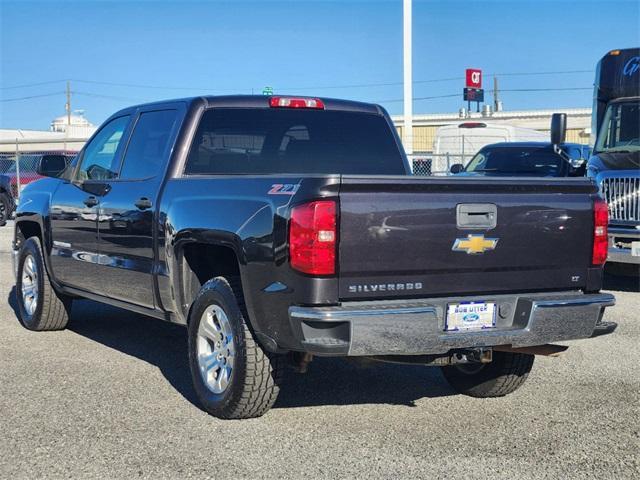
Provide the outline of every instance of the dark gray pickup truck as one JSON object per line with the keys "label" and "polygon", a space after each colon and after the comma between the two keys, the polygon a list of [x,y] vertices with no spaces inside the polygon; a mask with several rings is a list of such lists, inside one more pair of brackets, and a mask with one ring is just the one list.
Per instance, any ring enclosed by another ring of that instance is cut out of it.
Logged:
{"label": "dark gray pickup truck", "polygon": [[450,384],[462,393],[479,397],[503,396],[521,386],[532,367],[534,356],[563,350],[550,342],[584,338],[612,331],[614,325],[601,322],[605,307],[615,304],[613,295],[599,293],[606,254],[607,210],[593,182],[584,178],[427,178],[410,176],[407,159],[387,113],[377,105],[318,98],[232,96],[184,99],[127,108],[107,119],[61,177],[36,181],[25,188],[16,214],[14,252],[20,322],[30,330],[54,330],[66,327],[74,298],[87,298],[188,326],[189,362],[194,388],[205,410],[224,419],[260,416],[274,404],[286,365],[304,371],[313,355],[367,357],[377,360],[441,366]]}

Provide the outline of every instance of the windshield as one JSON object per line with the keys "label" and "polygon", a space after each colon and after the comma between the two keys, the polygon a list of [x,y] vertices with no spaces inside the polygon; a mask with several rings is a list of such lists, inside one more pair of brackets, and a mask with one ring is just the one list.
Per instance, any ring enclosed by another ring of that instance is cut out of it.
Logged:
{"label": "windshield", "polygon": [[618,102],[609,105],[606,111],[603,123],[599,133],[595,149],[596,153],[605,152],[613,153],[618,152],[631,152],[640,151],[640,101],[636,100],[632,101]]}
{"label": "windshield", "polygon": [[481,173],[485,175],[534,176],[563,176],[568,163],[549,147],[512,147],[501,147],[482,150],[474,156],[463,171],[473,173]]}

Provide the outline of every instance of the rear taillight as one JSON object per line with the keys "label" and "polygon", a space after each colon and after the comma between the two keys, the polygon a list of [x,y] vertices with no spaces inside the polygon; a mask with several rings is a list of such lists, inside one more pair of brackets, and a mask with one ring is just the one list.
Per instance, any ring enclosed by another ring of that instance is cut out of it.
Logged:
{"label": "rear taillight", "polygon": [[293,268],[304,273],[314,275],[333,275],[336,271],[336,252],[337,238],[336,215],[336,202],[328,200],[323,200],[312,202],[294,207],[291,212],[289,235],[289,243],[290,263]]}
{"label": "rear taillight", "polygon": [[593,241],[592,264],[597,265],[601,265],[606,262],[608,251],[608,235],[607,231],[608,221],[608,207],[606,202],[603,199],[599,198],[594,201],[594,224]]}
{"label": "rear taillight", "polygon": [[320,99],[314,98],[303,98],[281,97],[270,97],[270,106],[277,108],[297,108],[320,109],[324,109],[324,103]]}

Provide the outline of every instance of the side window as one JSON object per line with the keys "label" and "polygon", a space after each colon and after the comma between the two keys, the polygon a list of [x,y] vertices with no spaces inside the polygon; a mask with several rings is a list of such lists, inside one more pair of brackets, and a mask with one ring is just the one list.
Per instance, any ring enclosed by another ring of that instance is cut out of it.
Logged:
{"label": "side window", "polygon": [[117,155],[119,146],[123,135],[129,122],[130,117],[127,115],[112,120],[106,124],[86,147],[83,153],[81,161],[81,165],[77,175],[77,180],[105,180],[117,177]]}
{"label": "side window", "polygon": [[143,112],[137,122],[125,154],[123,166],[120,177],[124,179],[143,179],[157,176],[161,171],[165,163],[171,134],[178,115],[175,110],[162,110],[162,111]]}

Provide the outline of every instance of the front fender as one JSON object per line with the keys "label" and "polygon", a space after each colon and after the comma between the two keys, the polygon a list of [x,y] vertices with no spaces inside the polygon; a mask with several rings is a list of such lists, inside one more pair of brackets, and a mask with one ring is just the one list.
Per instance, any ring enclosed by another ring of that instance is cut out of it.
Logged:
{"label": "front fender", "polygon": [[40,235],[44,256],[45,266],[52,282],[57,286],[55,278],[53,278],[50,260],[50,256],[52,245],[52,240],[50,224],[50,206],[52,196],[60,183],[60,180],[50,178],[39,180],[28,185],[22,190],[19,203],[16,208],[14,232],[14,248],[17,248],[19,243],[18,232],[23,231],[32,231],[30,227],[24,226],[28,223],[37,225]]}

